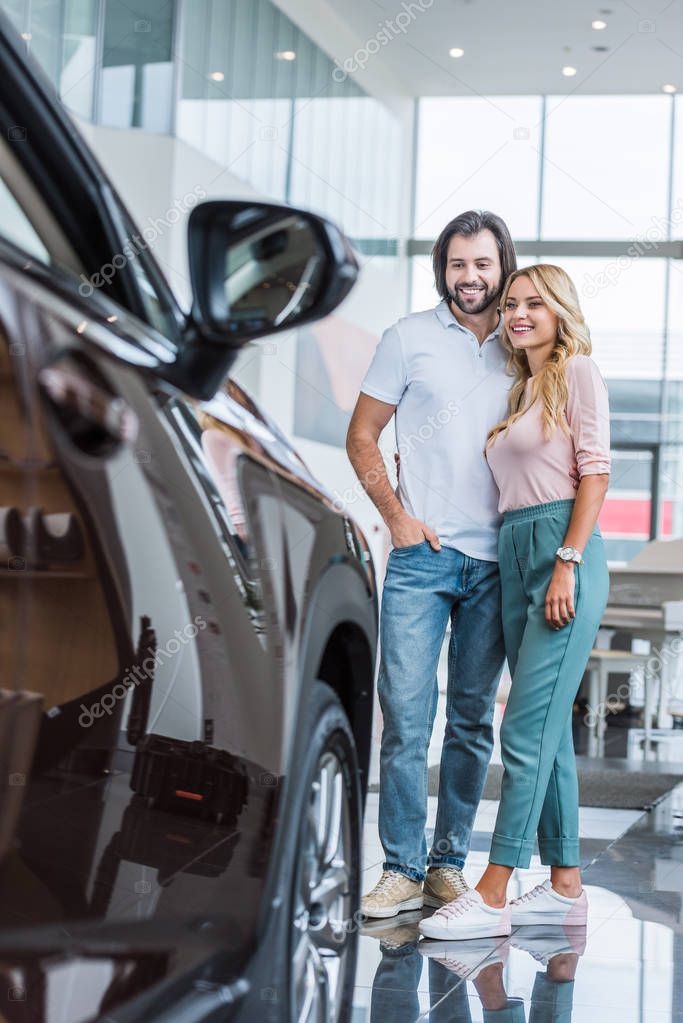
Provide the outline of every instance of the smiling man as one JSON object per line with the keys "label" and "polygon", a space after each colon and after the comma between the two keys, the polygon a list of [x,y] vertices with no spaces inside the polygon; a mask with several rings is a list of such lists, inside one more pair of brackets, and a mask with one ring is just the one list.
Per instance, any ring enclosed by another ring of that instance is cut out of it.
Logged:
{"label": "smiling man", "polygon": [[[407,316],[384,332],[364,381],[348,431],[347,452],[360,480],[390,528],[392,546],[384,582],[381,613],[381,657],[378,690],[384,721],[380,760],[379,832],[385,855],[382,878],[361,904],[368,917],[391,917],[399,912],[452,901],[467,888],[462,872],[493,743],[492,723],[495,695],[504,659],[497,550],[499,524],[498,493],[483,454],[488,430],[506,415],[510,378],[501,341],[498,302],[506,277],[517,267],[513,244],[504,221],[490,212],[467,211],[448,223],[434,245],[432,257],[436,288],[442,300],[434,309]],[[437,703],[437,667],[449,617],[451,621],[446,716],[436,826],[429,856],[425,836],[427,801],[427,754]],[[390,483],[378,445],[379,435],[394,414],[401,473],[396,493]]]}

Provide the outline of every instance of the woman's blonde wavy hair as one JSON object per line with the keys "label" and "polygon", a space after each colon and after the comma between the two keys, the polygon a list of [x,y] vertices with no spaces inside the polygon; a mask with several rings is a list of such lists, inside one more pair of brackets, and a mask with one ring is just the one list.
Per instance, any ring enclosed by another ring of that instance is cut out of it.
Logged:
{"label": "woman's blonde wavy hair", "polygon": [[508,416],[490,430],[487,439],[486,450],[492,445],[499,433],[506,431],[539,397],[543,406],[543,431],[547,440],[558,424],[568,433],[568,428],[564,417],[568,395],[565,370],[567,360],[576,354],[591,355],[592,349],[589,330],[582,313],[574,284],[568,274],[560,267],[550,264],[538,264],[515,271],[508,277],[501,297],[500,308],[504,311],[511,285],[520,277],[528,277],[546,306],[558,316],[556,344],[542,368],[534,377],[528,402],[524,402],[526,385],[532,374],[525,351],[514,347],[504,325],[501,334],[501,341],[509,353],[507,369],[516,376],[508,398]]}

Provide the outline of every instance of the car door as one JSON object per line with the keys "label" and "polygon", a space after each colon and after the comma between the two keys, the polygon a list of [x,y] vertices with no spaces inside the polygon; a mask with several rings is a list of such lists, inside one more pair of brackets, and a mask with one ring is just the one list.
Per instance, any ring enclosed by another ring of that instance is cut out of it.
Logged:
{"label": "car door", "polygon": [[[240,937],[233,964],[236,974],[250,942],[265,882],[282,757],[280,619],[269,578],[276,570],[269,538],[280,535],[279,511],[270,470],[245,454],[240,472],[249,496],[238,533],[233,535],[225,506],[200,481],[181,438],[186,402],[154,379],[155,338],[110,305],[108,317],[49,288],[16,265],[0,262],[0,377],[3,391],[0,437],[0,499],[5,564],[0,570],[0,651],[5,689],[30,701],[28,712],[0,702],[0,729],[17,730],[16,750],[7,762],[10,783],[2,787],[5,862],[21,873],[24,884],[10,883],[16,874],[0,873],[1,913],[6,934],[22,924],[27,885],[34,893],[31,911],[37,937],[49,922],[83,934],[90,921],[119,928],[145,921],[164,927],[166,958],[150,975],[157,981],[190,969],[201,951],[188,937],[189,918],[213,927],[221,948]],[[47,959],[63,954],[58,943],[45,952]],[[93,982],[93,1000],[108,995]],[[134,944],[136,929],[122,932]]]}
{"label": "car door", "polygon": [[[79,234],[68,235],[51,202],[52,181],[33,178],[6,145],[0,145],[0,491],[0,661],[4,683],[0,712],[7,766],[0,792],[3,824],[0,837],[1,942],[18,996],[45,1013],[48,986],[66,982],[65,1014],[74,998],[89,1018],[100,1004],[117,1005],[149,988],[176,986],[197,970],[210,977],[212,957],[221,953],[221,981],[237,976],[250,948],[268,868],[281,766],[280,625],[269,577],[276,572],[270,542],[281,530],[271,471],[260,461],[241,451],[240,477],[250,497],[243,519],[232,533],[220,501],[207,492],[173,419],[186,402],[158,378],[176,355],[173,309],[139,261],[134,272],[147,303],[126,302],[132,288],[84,295],[82,276],[88,265]],[[110,940],[101,957],[94,955],[93,923]],[[74,934],[89,948],[91,971],[72,950]],[[139,947],[149,932],[157,935],[153,953]],[[17,928],[32,928],[17,944]]]}
{"label": "car door", "polygon": [[[128,216],[70,128],[11,62],[0,89],[0,119],[29,125],[21,151],[0,143],[0,324],[0,374],[6,397],[0,416],[0,527],[0,661],[7,666],[8,698],[0,690],[0,729],[6,748],[0,835],[0,943],[5,971],[36,1019],[44,1016],[57,989],[67,1019],[89,1019],[144,997],[144,1019],[189,993],[193,1020],[215,1005],[232,1004],[246,989],[242,974],[258,940],[268,960],[277,934],[280,961],[286,953],[292,847],[307,800],[292,769],[289,801],[279,806],[290,742],[305,752],[307,736],[297,719],[322,662],[336,613],[370,620],[365,572],[345,568],[348,546],[342,521],[330,511],[312,575],[291,572],[292,523],[280,512],[284,483],[273,472],[265,429],[245,429],[193,404],[168,383],[185,339],[177,308],[147,255],[127,255]],[[341,674],[348,661],[330,645],[327,669],[352,715],[363,718],[371,667],[370,642],[352,686]],[[332,567],[314,619],[299,616],[323,567]],[[296,529],[316,530],[320,512],[312,498]],[[304,655],[298,647],[303,625],[314,638]],[[351,261],[339,283],[342,295],[354,273]],[[351,581],[327,601],[340,573]],[[0,62],[7,44],[0,30]]]}

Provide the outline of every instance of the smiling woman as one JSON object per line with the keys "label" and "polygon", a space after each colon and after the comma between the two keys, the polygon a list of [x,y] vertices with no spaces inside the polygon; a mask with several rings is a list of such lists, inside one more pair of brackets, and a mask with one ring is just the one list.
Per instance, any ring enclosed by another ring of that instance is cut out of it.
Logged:
{"label": "smiling woman", "polygon": [[[574,284],[562,268],[548,264],[540,264],[518,270],[508,278],[501,300],[504,312],[503,341],[509,353],[509,368],[514,369],[516,378],[511,388],[509,402],[509,417],[492,430],[486,448],[490,449],[501,430],[507,436],[510,426],[526,413],[535,399],[542,397],[544,438],[548,439],[557,423],[565,427],[561,412],[567,404],[568,394],[565,370],[572,355],[589,356],[592,350],[589,331],[582,313]],[[534,380],[531,391],[527,393],[528,382]]]}
{"label": "smiling woman", "polygon": [[550,304],[540,295],[531,276],[521,271],[512,281],[508,288],[503,308],[504,322],[516,351],[525,351],[532,379],[543,365],[555,346],[559,321],[559,315],[553,307],[557,305],[548,294],[541,280],[538,285],[550,300]]}

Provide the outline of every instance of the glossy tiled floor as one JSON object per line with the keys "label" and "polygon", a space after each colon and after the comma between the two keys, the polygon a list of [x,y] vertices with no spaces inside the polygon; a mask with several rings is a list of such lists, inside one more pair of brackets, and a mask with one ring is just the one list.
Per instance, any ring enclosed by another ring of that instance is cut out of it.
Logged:
{"label": "glossy tiled floor", "polygon": [[[580,808],[583,876],[589,899],[589,923],[585,930],[518,928],[508,940],[494,939],[479,942],[435,943],[418,940],[417,926],[422,913],[409,913],[389,921],[369,922],[361,934],[352,1023],[476,1023],[666,1023],[683,1023],[683,783],[649,812]],[[474,885],[484,867],[498,803],[484,800],[479,808],[464,876]],[[377,830],[378,795],[369,794],[364,833],[363,891],[367,891],[379,877],[383,858]],[[547,871],[535,856],[529,869],[514,872],[510,892],[512,897],[547,878]],[[613,731],[604,753],[611,757],[632,752],[626,729]],[[436,798],[429,797],[428,836],[436,815]],[[682,770],[680,763],[661,762],[662,771]],[[430,751],[430,763],[438,759],[438,749]]]}
{"label": "glossy tiled floor", "polygon": [[[591,908],[587,929],[550,928],[540,934],[532,928],[518,928],[509,939],[441,944],[418,941],[417,928],[420,912],[369,925],[361,936],[353,1021],[377,1023],[467,1023],[477,1020],[528,1023],[683,1023],[683,784],[649,813],[583,807],[581,814],[585,884]],[[376,829],[377,795],[370,795],[365,828],[364,891],[373,884],[381,871],[381,852]],[[548,874],[535,857],[529,870],[514,873],[511,895],[542,881]],[[475,826],[478,837],[490,832],[497,804],[483,802]],[[470,884],[476,881],[486,861],[486,851],[470,853],[465,873]],[[433,826],[436,799],[430,798],[428,827]]]}
{"label": "glossy tiled floor", "polygon": [[[623,768],[640,769],[645,756],[648,770],[681,773],[682,784],[649,812],[581,807],[580,824],[583,877],[589,900],[589,923],[583,934],[552,927],[541,934],[519,927],[509,939],[441,944],[432,957],[417,931],[420,913],[368,924],[361,933],[355,993],[353,1023],[546,1023],[683,1023],[683,731],[662,736],[649,753],[642,753],[642,732],[611,719],[603,746],[611,767],[623,757]],[[476,883],[486,863],[498,802],[482,801],[476,820],[465,875],[470,884]],[[377,829],[378,795],[369,794],[364,832],[363,892],[369,890],[380,875],[383,856]],[[438,669],[439,705],[427,761],[438,764],[445,711],[446,645]],[[549,873],[535,856],[528,871],[516,870],[509,889],[511,898],[545,879]],[[381,716],[376,713],[370,777],[377,781]],[[577,754],[587,753],[587,730],[578,717],[574,735]],[[495,743],[491,762],[500,763],[499,729],[503,708],[497,704],[494,722]],[[429,797],[427,828],[429,840],[436,816],[436,797]]]}

